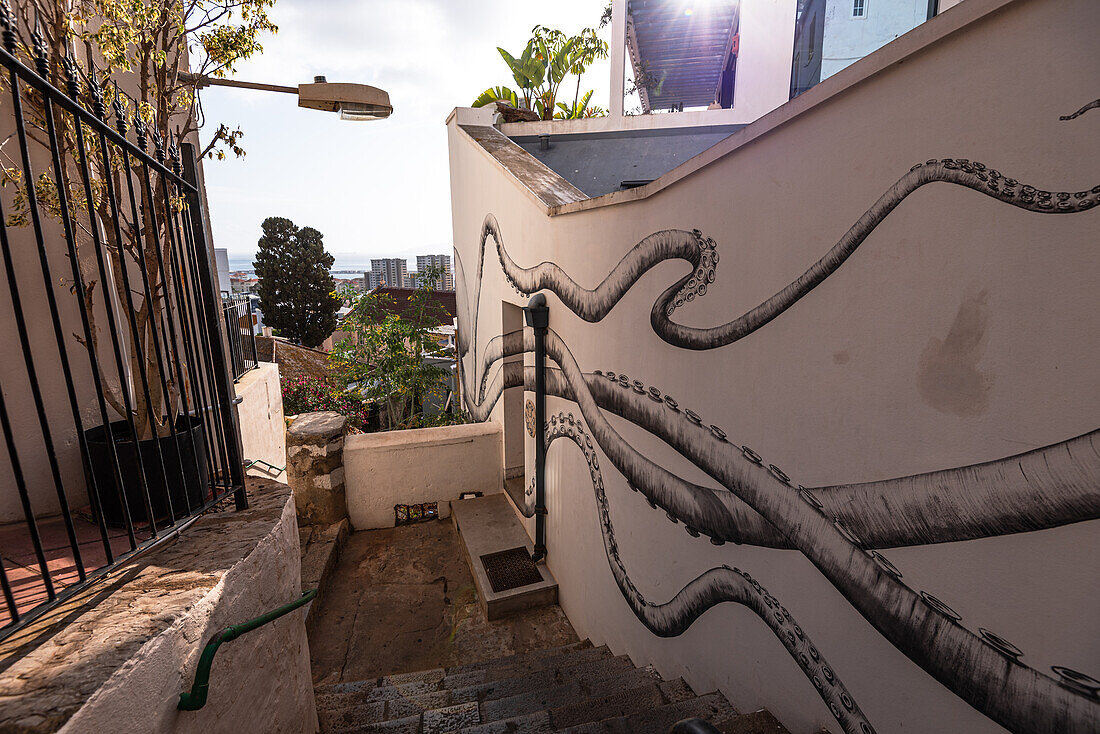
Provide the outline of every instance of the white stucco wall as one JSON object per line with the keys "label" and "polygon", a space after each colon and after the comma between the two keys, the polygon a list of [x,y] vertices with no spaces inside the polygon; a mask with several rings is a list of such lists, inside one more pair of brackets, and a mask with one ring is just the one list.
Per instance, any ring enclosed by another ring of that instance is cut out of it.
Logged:
{"label": "white stucco wall", "polygon": [[[585,371],[614,370],[656,386],[809,486],[871,481],[987,461],[1068,439],[1096,428],[1100,407],[1094,371],[1100,344],[1096,210],[1062,217],[1025,212],[961,187],[933,183],[907,197],[837,272],[779,318],[736,344],[705,351],[678,349],[654,335],[649,319],[653,301],[688,268],[683,262],[663,263],[644,276],[598,324],[579,319],[549,291],[550,321]],[[659,229],[698,229],[717,240],[721,262],[709,294],[677,311],[675,321],[700,328],[727,322],[771,296],[824,254],[881,195],[916,163],[952,155],[978,161],[1049,190],[1084,191],[1097,184],[1099,111],[1067,123],[1057,119],[1095,98],[1100,59],[1094,51],[1100,6],[1083,0],[1065,2],[969,0],[923,28],[926,35],[971,11],[979,20],[880,70],[873,56],[861,62],[876,72],[843,91],[857,67],[789,103],[805,112],[756,137],[752,126],[737,134],[750,141],[645,199],[552,216],[452,123],[449,130],[454,241],[467,281],[457,285],[460,309],[473,298],[480,229],[487,212],[496,215],[509,254],[523,267],[554,261],[584,288],[595,288],[636,243]],[[709,544],[650,508],[601,455],[601,466],[622,559],[645,599],[663,603],[703,570],[729,563],[750,572],[790,611],[829,660],[879,732],[928,731],[991,733],[1005,731],[947,690],[880,636],[798,551]],[[720,688],[741,711],[767,707],[794,733],[839,728],[796,664],[754,614],[731,604],[710,610],[679,638],[654,637],[632,615],[609,571],[587,467],[578,451],[564,440],[550,448],[547,467],[549,565],[560,585],[560,602],[580,635],[706,690]],[[885,551],[913,590],[927,589],[961,613],[968,629],[991,628],[1025,650],[1024,663],[1044,673],[1056,663],[1096,675],[1099,665],[1100,532],[1093,520],[1032,533]],[[948,379],[927,372],[925,355],[946,341],[954,325],[975,310],[985,315],[977,351],[967,356],[983,387],[947,404],[921,387]],[[479,351],[501,331],[499,302],[523,304],[504,279],[490,238],[475,334]],[[713,480],[642,429],[610,416],[614,429],[647,457],[689,480],[714,487]],[[1043,49],[1009,73],[1004,63],[1022,48]],[[574,404],[551,396],[547,411],[578,411]]]}
{"label": "white stucco wall", "polygon": [[736,73],[736,83],[733,109],[739,122],[752,122],[787,101],[789,95],[796,0],[756,0],[740,4],[739,50]]}
{"label": "white stucco wall", "polygon": [[864,0],[864,13],[862,17],[852,17],[853,0],[827,0],[822,38],[822,54],[821,79],[825,79],[926,21],[928,13],[928,0]]}
{"label": "white stucco wall", "polygon": [[[261,459],[281,468],[286,465],[285,435],[286,428],[281,395],[281,389],[278,365],[273,363],[260,362],[256,368],[245,373],[235,385],[236,395],[242,399],[238,409],[243,455],[244,460]],[[249,471],[260,476],[285,479],[285,473],[277,475],[259,466]]]}
{"label": "white stucco wall", "polygon": [[503,491],[503,446],[501,425],[497,423],[475,424],[349,435],[344,446],[345,485],[349,520],[355,530],[390,527],[395,525],[394,505],[438,502],[439,517],[449,517],[449,502],[458,499],[463,492],[497,493]]}
{"label": "white stucco wall", "polygon": [[214,248],[217,275],[217,279],[219,291],[230,293],[232,292],[231,285],[228,252],[227,248]]}

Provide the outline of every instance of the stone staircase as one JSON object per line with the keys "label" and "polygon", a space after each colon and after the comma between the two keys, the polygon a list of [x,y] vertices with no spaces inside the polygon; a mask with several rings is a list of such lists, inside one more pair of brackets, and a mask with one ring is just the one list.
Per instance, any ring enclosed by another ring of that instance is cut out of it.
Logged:
{"label": "stone staircase", "polygon": [[665,681],[651,668],[637,669],[626,656],[614,657],[606,647],[594,647],[586,641],[566,646],[520,654],[485,662],[383,677],[376,679],[318,686],[315,690],[321,729],[323,733],[380,732],[407,734],[458,732],[466,734],[534,734],[543,732],[664,734],[677,721],[698,716],[726,734],[789,734],[767,711],[739,714],[719,692],[697,696],[682,679]]}

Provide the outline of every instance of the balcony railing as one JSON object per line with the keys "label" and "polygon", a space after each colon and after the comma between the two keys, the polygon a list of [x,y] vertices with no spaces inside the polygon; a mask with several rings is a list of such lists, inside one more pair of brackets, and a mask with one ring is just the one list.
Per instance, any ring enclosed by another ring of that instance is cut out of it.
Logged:
{"label": "balcony railing", "polygon": [[256,322],[250,297],[245,296],[230,296],[223,299],[223,312],[231,362],[231,372],[234,382],[238,381],[245,373],[257,366],[256,331]]}
{"label": "balcony railing", "polygon": [[[0,252],[8,289],[0,325],[12,345],[0,355],[0,510],[0,583],[5,601],[0,608],[0,638],[6,637],[125,560],[176,534],[193,517],[232,494],[244,508],[243,472],[230,369],[197,181],[194,146],[171,139],[163,118],[160,131],[128,111],[118,87],[105,89],[95,67],[84,68],[74,57],[50,59],[43,39],[35,32],[28,65],[20,61],[14,17],[6,3],[0,3],[0,20],[4,27],[0,57],[6,88],[0,91],[0,123],[9,135],[0,176]],[[243,345],[237,328],[237,353]]]}

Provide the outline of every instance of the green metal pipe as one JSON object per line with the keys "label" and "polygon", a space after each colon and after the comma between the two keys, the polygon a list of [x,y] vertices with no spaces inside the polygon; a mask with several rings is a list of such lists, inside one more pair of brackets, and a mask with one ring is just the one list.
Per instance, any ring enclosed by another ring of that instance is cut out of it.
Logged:
{"label": "green metal pipe", "polygon": [[216,634],[206,645],[200,657],[191,691],[182,693],[176,709],[190,711],[200,710],[206,704],[209,687],[209,675],[214,656],[222,643],[229,642],[308,603],[314,599],[317,593],[315,589],[304,592],[299,599],[276,608],[258,617],[240,624],[227,627]]}
{"label": "green metal pipe", "polygon": [[251,460],[245,459],[245,470],[249,469],[259,464],[265,465],[271,471],[278,473],[285,471],[285,466],[280,467],[261,459]]}

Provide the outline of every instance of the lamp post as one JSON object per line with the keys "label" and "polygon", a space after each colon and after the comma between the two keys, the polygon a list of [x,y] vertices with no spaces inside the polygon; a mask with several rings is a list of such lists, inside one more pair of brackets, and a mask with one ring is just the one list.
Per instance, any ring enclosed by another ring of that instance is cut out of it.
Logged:
{"label": "lamp post", "polygon": [[297,95],[299,107],[339,113],[341,120],[364,121],[384,119],[390,116],[393,110],[388,93],[381,89],[364,84],[337,82],[329,83],[324,76],[316,76],[313,83],[300,84],[296,87],[199,76],[183,71],[179,76],[183,81],[195,84],[196,89],[217,86],[250,89]]}

